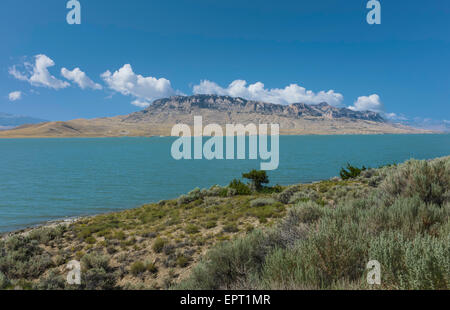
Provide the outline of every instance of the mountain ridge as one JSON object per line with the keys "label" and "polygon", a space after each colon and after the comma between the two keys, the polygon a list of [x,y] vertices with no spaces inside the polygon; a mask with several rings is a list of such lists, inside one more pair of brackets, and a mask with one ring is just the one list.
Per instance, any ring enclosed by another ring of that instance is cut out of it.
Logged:
{"label": "mountain ridge", "polygon": [[50,122],[33,125],[27,125],[5,131],[0,132],[0,138],[21,138],[28,137],[32,138],[49,137],[111,137],[134,136],[170,136],[172,127],[176,124],[183,123],[193,127],[194,116],[202,116],[204,124],[218,124],[223,126],[227,124],[276,123],[280,125],[280,135],[296,135],[319,134],[323,135],[342,134],[431,133],[432,131],[418,129],[404,125],[387,122],[379,113],[368,111],[360,112],[344,108],[334,107],[324,102],[312,105],[303,103],[295,103],[288,105],[283,105],[245,99],[237,97],[210,95],[194,95],[192,96],[176,96],[155,100],[148,108],[126,115],[92,119],[79,119],[62,122]]}
{"label": "mountain ridge", "polygon": [[283,105],[245,99],[238,97],[211,95],[195,95],[191,96],[174,96],[167,98],[155,100],[150,106],[142,111],[136,112],[130,115],[137,115],[148,112],[160,112],[169,109],[177,109],[184,112],[190,112],[196,109],[209,109],[221,111],[239,111],[248,113],[253,112],[268,115],[276,115],[295,118],[306,117],[322,117],[330,119],[337,118],[349,118],[374,121],[377,122],[385,122],[384,118],[378,113],[369,111],[362,111],[364,112],[355,111],[345,108],[334,107],[325,102],[316,104],[294,103],[287,105]]}

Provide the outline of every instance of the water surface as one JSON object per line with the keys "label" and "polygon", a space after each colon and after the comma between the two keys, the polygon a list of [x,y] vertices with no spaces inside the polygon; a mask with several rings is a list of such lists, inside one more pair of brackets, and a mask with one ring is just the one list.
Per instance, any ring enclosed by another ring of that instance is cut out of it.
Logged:
{"label": "water surface", "polygon": [[[175,161],[170,154],[171,145],[175,138],[148,138],[12,139],[0,140],[0,231],[5,232],[56,219],[100,213],[136,207],[142,204],[176,197],[196,187],[205,188],[216,184],[225,185],[242,173],[254,168],[259,169],[260,160],[217,160]],[[352,135],[348,136],[280,136],[280,169],[269,172],[271,183],[284,185],[322,180],[338,175],[339,169],[347,163],[374,167],[385,164],[404,161],[410,158],[425,159],[450,155],[450,135]]]}

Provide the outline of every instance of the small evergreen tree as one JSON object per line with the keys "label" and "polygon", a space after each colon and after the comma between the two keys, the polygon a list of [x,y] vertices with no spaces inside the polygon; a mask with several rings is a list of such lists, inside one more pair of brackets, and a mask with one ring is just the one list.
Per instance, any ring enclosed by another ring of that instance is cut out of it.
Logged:
{"label": "small evergreen tree", "polygon": [[362,168],[355,167],[351,165],[348,162],[347,166],[347,170],[344,168],[341,169],[340,174],[341,178],[344,180],[353,179],[357,177],[362,173],[360,172],[367,170],[367,168],[363,166]]}
{"label": "small evergreen tree", "polygon": [[251,180],[252,184],[253,187],[258,191],[262,189],[262,184],[268,184],[269,180],[266,171],[261,171],[253,170],[248,173],[244,173],[241,177]]}

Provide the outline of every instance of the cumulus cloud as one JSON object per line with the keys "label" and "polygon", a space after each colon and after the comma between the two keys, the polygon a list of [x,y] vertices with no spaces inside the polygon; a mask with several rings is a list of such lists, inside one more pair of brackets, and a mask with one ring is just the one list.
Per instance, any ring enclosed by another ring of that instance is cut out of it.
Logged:
{"label": "cumulus cloud", "polygon": [[66,88],[70,85],[68,82],[62,81],[56,78],[49,72],[48,68],[55,66],[54,61],[47,56],[42,54],[35,56],[35,60],[34,64],[28,63],[24,63],[25,72],[20,71],[14,66],[9,69],[9,73],[16,78],[23,81],[28,81],[31,85],[39,87],[46,87],[56,89]]}
{"label": "cumulus cloud", "polygon": [[131,103],[137,106],[142,107],[148,106],[153,100],[171,96],[179,93],[173,89],[170,81],[164,78],[146,77],[134,73],[131,64],[126,64],[121,68],[113,73],[112,74],[109,70],[102,74],[101,76],[109,88],[124,95],[130,95],[137,99]]}
{"label": "cumulus cloud", "polygon": [[151,105],[149,104],[151,103],[144,101],[142,101],[137,99],[137,100],[132,101],[131,104],[136,106],[138,107],[145,108]]}
{"label": "cumulus cloud", "polygon": [[15,91],[10,93],[9,93],[8,97],[10,101],[16,101],[21,99],[22,97],[22,92],[20,91]]}
{"label": "cumulus cloud", "polygon": [[300,86],[296,84],[292,84],[281,89],[277,88],[271,89],[266,89],[263,83],[259,82],[248,85],[245,80],[235,80],[225,88],[222,87],[212,81],[204,80],[200,84],[193,87],[193,92],[196,94],[208,94],[225,95],[244,98],[250,100],[264,101],[265,102],[280,104],[302,103],[311,104],[317,104],[322,102],[326,102],[331,105],[340,106],[343,100],[343,95],[332,90],[326,91],[321,91],[317,93]]}
{"label": "cumulus cloud", "polygon": [[71,71],[65,68],[61,68],[61,73],[64,78],[75,83],[82,89],[90,88],[96,90],[101,90],[102,86],[99,84],[94,82],[87,76],[85,72],[81,71],[81,69],[77,67]]}
{"label": "cumulus cloud", "polygon": [[[353,106],[349,106],[348,108],[354,111],[371,111],[381,113],[383,113],[384,109],[384,107],[380,99],[379,95],[375,94],[368,96],[364,96],[358,97],[357,101],[355,101]],[[393,117],[396,115],[390,115]]]}

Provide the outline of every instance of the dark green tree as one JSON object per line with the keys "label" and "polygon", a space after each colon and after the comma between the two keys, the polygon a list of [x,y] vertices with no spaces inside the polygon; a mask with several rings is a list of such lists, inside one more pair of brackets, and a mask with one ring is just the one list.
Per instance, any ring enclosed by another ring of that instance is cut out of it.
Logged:
{"label": "dark green tree", "polygon": [[257,191],[261,190],[263,186],[262,184],[268,184],[269,180],[266,171],[263,171],[253,170],[248,173],[244,173],[241,177],[251,180],[252,184],[252,185]]}
{"label": "dark green tree", "polygon": [[347,169],[343,168],[341,169],[340,174],[341,178],[344,180],[353,179],[357,177],[361,174],[361,172],[367,169],[367,168],[363,166],[362,168],[355,167],[351,165],[348,162],[347,167]]}

